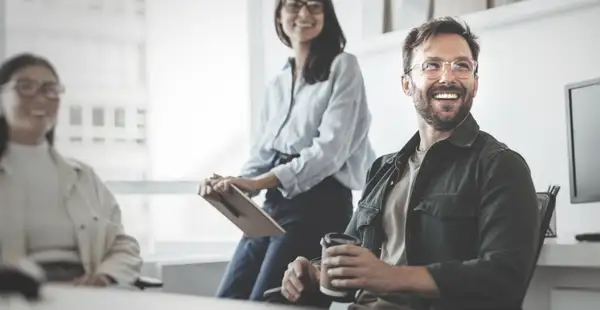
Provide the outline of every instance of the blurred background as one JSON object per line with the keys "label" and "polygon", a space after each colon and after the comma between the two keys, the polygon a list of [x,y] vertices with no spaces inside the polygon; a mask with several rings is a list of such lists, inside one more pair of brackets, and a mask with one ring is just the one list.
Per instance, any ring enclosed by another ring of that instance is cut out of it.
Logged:
{"label": "blurred background", "polygon": [[[273,22],[274,0],[0,0],[0,58],[27,51],[43,55],[55,64],[67,89],[63,102],[57,133],[57,145],[62,152],[92,165],[115,193],[121,205],[126,229],[141,242],[144,258],[162,260],[198,255],[222,257],[226,261],[241,234],[237,228],[195,194],[199,181],[214,172],[235,175],[248,156],[266,83],[283,67],[289,52],[276,37]],[[565,85],[600,77],[596,63],[600,50],[597,31],[600,27],[600,1],[596,0],[334,0],[338,16],[349,41],[347,51],[357,55],[364,75],[373,122],[370,135],[378,156],[399,149],[417,128],[412,103],[400,91],[402,41],[410,28],[436,16],[455,15],[468,22],[481,40],[480,89],[472,112],[482,127],[522,154],[530,165],[536,186],[542,191],[551,183],[560,184],[566,189],[569,183],[565,102]],[[565,190],[557,204],[557,226],[559,235],[598,230],[597,220],[600,216],[598,203],[572,205]]]}

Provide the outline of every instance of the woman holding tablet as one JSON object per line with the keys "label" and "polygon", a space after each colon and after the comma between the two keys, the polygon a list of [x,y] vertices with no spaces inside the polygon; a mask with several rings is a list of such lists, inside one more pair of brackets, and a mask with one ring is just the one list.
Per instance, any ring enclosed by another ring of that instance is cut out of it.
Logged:
{"label": "woman holding tablet", "polygon": [[330,0],[278,0],[275,12],[275,27],[280,40],[294,51],[294,56],[268,86],[261,116],[259,135],[252,149],[252,155],[243,168],[239,177],[221,177],[215,175],[205,180],[200,189],[200,195],[217,197],[233,184],[252,195],[267,189],[264,208],[286,231],[285,236],[258,238],[242,238],[225,274],[218,292],[218,297],[242,299],[262,300],[264,291],[281,285],[281,280],[288,264],[298,256],[320,257],[320,239],[326,232],[344,232],[353,212],[352,190],[362,189],[367,170],[375,158],[368,136],[371,119],[367,104],[362,75],[356,57],[343,51],[346,41]]}

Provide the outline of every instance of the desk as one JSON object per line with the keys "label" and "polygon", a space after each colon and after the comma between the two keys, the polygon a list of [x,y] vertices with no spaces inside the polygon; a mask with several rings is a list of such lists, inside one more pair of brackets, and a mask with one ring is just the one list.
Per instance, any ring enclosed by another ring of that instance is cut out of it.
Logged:
{"label": "desk", "polygon": [[600,242],[577,242],[574,237],[572,238],[558,238],[546,239],[538,261],[538,266],[549,267],[565,267],[588,268],[600,268]]}
{"label": "desk", "polygon": [[238,301],[162,293],[157,293],[112,289],[77,288],[69,286],[48,285],[43,288],[43,299],[40,303],[24,304],[21,299],[0,300],[0,310],[23,310],[27,309],[36,310],[124,310],[199,310],[203,309],[218,310],[287,310],[291,309],[306,310],[311,308],[296,307],[243,301]]}
{"label": "desk", "polygon": [[600,303],[600,243],[588,242],[578,242],[573,237],[546,239],[542,249],[535,272],[529,287],[523,310],[569,310],[573,309],[584,310],[598,310]]}

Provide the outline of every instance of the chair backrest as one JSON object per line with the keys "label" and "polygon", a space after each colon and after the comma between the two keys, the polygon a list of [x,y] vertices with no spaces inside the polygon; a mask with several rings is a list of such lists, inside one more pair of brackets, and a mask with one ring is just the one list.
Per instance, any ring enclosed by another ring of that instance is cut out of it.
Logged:
{"label": "chair backrest", "polygon": [[541,192],[537,193],[537,197],[538,207],[540,214],[541,221],[540,224],[540,231],[536,256],[534,261],[534,265],[531,270],[528,281],[528,286],[531,279],[536,268],[538,259],[544,244],[545,238],[550,235],[553,235],[554,233],[550,231],[550,223],[555,210],[556,198],[561,186],[554,185],[549,187],[547,192]]}

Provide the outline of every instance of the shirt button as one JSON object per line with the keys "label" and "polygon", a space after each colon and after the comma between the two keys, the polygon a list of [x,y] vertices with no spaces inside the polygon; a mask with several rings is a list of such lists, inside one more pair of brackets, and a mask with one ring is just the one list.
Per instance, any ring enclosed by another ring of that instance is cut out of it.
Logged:
{"label": "shirt button", "polygon": [[80,230],[84,230],[85,229],[85,225],[82,224],[80,227]]}
{"label": "shirt button", "polygon": [[98,221],[98,217],[96,216],[94,216],[93,219],[94,221]]}

